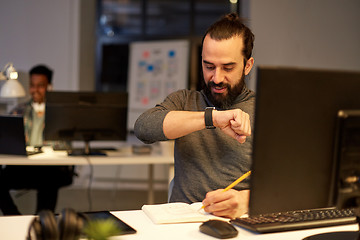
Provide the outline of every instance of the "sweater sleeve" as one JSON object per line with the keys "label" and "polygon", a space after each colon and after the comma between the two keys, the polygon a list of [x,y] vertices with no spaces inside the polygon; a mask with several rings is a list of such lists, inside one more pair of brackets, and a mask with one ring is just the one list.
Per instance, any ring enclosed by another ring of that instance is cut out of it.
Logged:
{"label": "sweater sleeve", "polygon": [[161,107],[157,106],[153,108],[148,110],[139,116],[139,117],[136,121],[134,127],[134,132],[137,138],[141,140],[142,142],[150,144],[159,141],[163,141],[168,140],[164,134],[163,129],[163,122],[166,115],[169,111],[170,110],[162,110]]}
{"label": "sweater sleeve", "polygon": [[143,142],[148,144],[153,143],[159,141],[164,141],[169,140],[165,135],[163,131],[163,123],[166,116],[170,111],[183,110],[183,100],[186,96],[187,90],[180,90],[173,93],[168,96],[161,104],[157,104],[154,108],[149,109],[139,116],[139,117],[136,121],[134,126],[134,130],[135,136]]}

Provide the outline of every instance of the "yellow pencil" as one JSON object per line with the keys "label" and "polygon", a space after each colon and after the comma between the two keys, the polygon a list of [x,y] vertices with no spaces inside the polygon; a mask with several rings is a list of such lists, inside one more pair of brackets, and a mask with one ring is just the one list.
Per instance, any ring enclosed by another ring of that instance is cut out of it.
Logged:
{"label": "yellow pencil", "polygon": [[246,178],[251,174],[251,171],[248,171],[248,172],[244,174],[236,180],[223,190],[223,192],[227,191],[235,186]]}
{"label": "yellow pencil", "polygon": [[[248,172],[244,174],[228,186],[223,190],[223,192],[227,191],[231,189],[246,178],[251,174],[251,171],[248,171]],[[203,209],[206,206],[202,206]]]}

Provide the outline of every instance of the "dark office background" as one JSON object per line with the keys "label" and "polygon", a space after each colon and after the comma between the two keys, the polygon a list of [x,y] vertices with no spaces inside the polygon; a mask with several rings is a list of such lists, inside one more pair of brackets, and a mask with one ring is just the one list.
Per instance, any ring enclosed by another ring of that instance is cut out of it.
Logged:
{"label": "dark office background", "polygon": [[189,81],[196,87],[200,74],[198,65],[199,59],[201,40],[203,34],[209,25],[225,14],[231,12],[241,12],[241,1],[235,1],[232,3],[228,0],[140,0],[130,1],[108,0],[97,0],[96,31],[96,90],[100,91],[117,90],[127,90],[129,43],[135,41],[155,40],[178,39],[187,39],[190,43],[190,72]]}

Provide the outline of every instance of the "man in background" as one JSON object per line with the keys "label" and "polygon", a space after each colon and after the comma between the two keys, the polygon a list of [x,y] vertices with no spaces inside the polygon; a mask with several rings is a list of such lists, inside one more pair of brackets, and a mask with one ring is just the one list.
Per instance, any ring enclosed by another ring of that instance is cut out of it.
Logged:
{"label": "man in background", "polygon": [[251,124],[254,120],[255,93],[246,87],[244,80],[245,76],[249,74],[254,62],[252,55],[254,36],[250,29],[245,26],[236,14],[232,13],[225,16],[211,26],[204,35],[202,45],[202,69],[204,80],[204,87],[202,91],[186,90],[180,90],[171,94],[160,104],[142,114],[137,120],[134,127],[136,136],[145,143],[175,139],[174,157],[175,161],[175,174],[170,198],[170,202],[185,202],[189,203],[202,201],[205,211],[222,217],[236,218],[247,212],[249,197],[249,178],[232,189],[225,192],[222,190],[250,170],[252,149]]}
{"label": "man in background", "polygon": [[[21,214],[17,207],[14,203],[9,191],[12,189],[33,189],[37,190],[37,198],[36,213],[42,210],[49,209],[47,210],[55,211],[59,188],[63,186],[71,185],[74,173],[74,166],[5,166],[0,171],[0,208],[4,215],[19,215]],[[30,81],[29,92],[31,96],[31,100],[16,107],[10,114],[22,115],[24,120],[25,137],[27,146],[41,147],[45,145],[51,145],[56,148],[67,143],[61,142],[48,142],[44,141],[43,132],[45,125],[45,104],[46,92],[52,88],[51,84],[52,80],[53,71],[44,65],[37,65],[30,70]]]}

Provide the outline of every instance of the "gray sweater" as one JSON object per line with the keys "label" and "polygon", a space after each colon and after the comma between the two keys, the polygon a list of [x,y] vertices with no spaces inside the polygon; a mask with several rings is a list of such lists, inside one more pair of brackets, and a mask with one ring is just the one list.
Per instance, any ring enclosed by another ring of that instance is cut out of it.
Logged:
{"label": "gray sweater", "polygon": [[[225,134],[219,129],[205,129],[197,131],[175,140],[174,158],[175,162],[175,170],[174,185],[170,199],[170,202],[197,202],[203,200],[207,192],[221,188],[225,188],[243,174],[250,170],[251,164],[252,142],[252,137],[247,137],[246,142],[241,144]],[[139,139],[145,143],[150,143],[168,140],[163,133],[163,121],[167,113],[171,111],[202,111],[209,106],[213,106],[202,92],[187,90],[180,90],[169,95],[162,103],[151,109],[143,113],[137,120],[134,127],[135,134]],[[254,121],[255,93],[245,87],[240,95],[239,95],[231,109],[239,108],[246,112],[250,115],[251,123],[253,129]],[[249,177],[234,188],[240,190],[249,188]]]}

